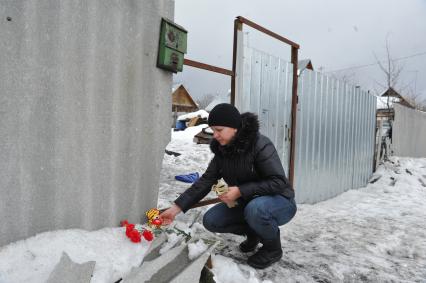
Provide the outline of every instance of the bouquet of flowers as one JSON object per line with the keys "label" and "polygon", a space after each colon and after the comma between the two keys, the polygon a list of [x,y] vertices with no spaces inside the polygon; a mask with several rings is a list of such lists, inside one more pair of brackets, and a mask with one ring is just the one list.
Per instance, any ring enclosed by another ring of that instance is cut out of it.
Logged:
{"label": "bouquet of flowers", "polygon": [[148,219],[147,223],[143,225],[130,223],[126,220],[121,221],[121,226],[125,228],[125,234],[132,242],[137,243],[141,242],[143,237],[147,241],[152,241],[156,235],[158,235],[163,232],[169,233],[173,233],[184,236],[186,241],[190,241],[191,235],[182,230],[177,228],[177,227],[162,229],[163,222],[159,215],[160,215],[160,211],[156,208],[152,208],[145,213]]}
{"label": "bouquet of flowers", "polygon": [[154,238],[154,234],[150,229],[154,229],[157,230],[161,228],[162,222],[160,216],[160,212],[157,208],[152,208],[145,213],[148,219],[148,223],[149,229],[145,227],[143,225],[130,223],[126,220],[121,221],[121,226],[126,228],[126,235],[132,242],[137,243],[141,242],[142,237],[148,241],[152,241]]}
{"label": "bouquet of flowers", "polygon": [[141,242],[142,238],[142,237],[147,241],[151,241],[154,239],[154,235],[152,231],[146,228],[139,224],[136,224],[130,223],[126,220],[125,220],[121,222],[121,226],[126,228],[126,235],[132,242],[137,243]]}

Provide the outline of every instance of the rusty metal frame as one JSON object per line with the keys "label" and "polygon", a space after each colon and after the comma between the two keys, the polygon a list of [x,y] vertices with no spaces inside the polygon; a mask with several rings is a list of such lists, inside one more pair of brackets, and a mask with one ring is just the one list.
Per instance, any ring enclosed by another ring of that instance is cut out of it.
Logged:
{"label": "rusty metal frame", "polygon": [[[184,59],[184,60],[183,64],[189,66],[200,69],[225,75],[230,76],[234,78],[236,73],[230,70],[211,65],[196,61],[188,59]],[[191,207],[191,209],[221,202],[222,201],[218,198],[213,198],[215,199],[212,199],[201,201]],[[166,209],[161,210],[165,212]]]}
{"label": "rusty metal frame", "polygon": [[[236,72],[237,57],[238,35],[238,31],[242,31],[243,25],[244,24],[261,32],[291,46],[291,62],[293,66],[292,101],[291,112],[292,123],[291,121],[290,146],[289,181],[292,186],[294,186],[294,171],[295,157],[296,135],[296,122],[298,98],[297,92],[298,86],[298,76],[297,72],[298,68],[298,52],[300,45],[290,40],[243,17],[238,16],[234,21],[233,47],[232,70],[230,70],[207,64],[188,59],[184,59],[184,65],[209,71],[229,76],[231,77],[231,104],[235,106]],[[201,202],[193,206],[193,208],[218,202],[221,201],[218,198]]]}
{"label": "rusty metal frame", "polygon": [[292,41],[259,25],[243,17],[239,16],[234,21],[234,29],[233,54],[232,71],[233,75],[231,81],[231,104],[235,105],[236,71],[237,56],[238,36],[238,31],[242,31],[243,24],[251,27],[282,42],[291,46],[291,62],[293,65],[293,72],[292,95],[291,116],[292,120],[291,124],[290,149],[289,180],[290,184],[294,185],[294,166],[295,162],[296,128],[296,120],[298,97],[297,93],[298,83],[298,77],[297,73],[298,67],[298,49],[300,48],[299,44]]}
{"label": "rusty metal frame", "polygon": [[184,65],[185,65],[201,69],[226,75],[233,77],[234,77],[234,72],[230,70],[203,63],[188,59],[184,59]]}

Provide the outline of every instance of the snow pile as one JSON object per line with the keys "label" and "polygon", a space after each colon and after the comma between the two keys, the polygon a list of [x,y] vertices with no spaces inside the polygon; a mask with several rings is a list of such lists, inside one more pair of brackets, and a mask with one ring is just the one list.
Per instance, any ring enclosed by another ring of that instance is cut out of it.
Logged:
{"label": "snow pile", "polygon": [[182,121],[188,120],[197,117],[204,118],[208,118],[209,114],[207,111],[203,110],[198,110],[200,111],[193,112],[178,116],[177,120]]}
{"label": "snow pile", "polygon": [[207,250],[208,246],[201,240],[197,241],[198,242],[188,244],[189,253],[188,256],[190,260],[193,260],[197,258],[203,253]]}
{"label": "snow pile", "polygon": [[167,241],[161,248],[159,252],[161,255],[167,252],[174,247],[179,243],[182,241],[183,237],[182,235],[178,235],[173,233],[169,234],[165,234],[167,235]]}
{"label": "snow pile", "polygon": [[[219,255],[217,255],[212,257],[212,261],[213,267],[212,272],[215,274],[214,279],[217,283],[238,283],[242,282],[255,283],[269,283],[273,281],[267,280],[262,281],[255,277],[256,271],[252,268],[248,266],[240,265],[236,264],[232,259]],[[248,272],[248,275],[244,274]]]}
{"label": "snow pile", "polygon": [[[176,150],[180,152],[180,151],[184,151],[188,150],[190,151],[194,150],[193,143],[194,145],[193,138],[194,136],[200,132],[204,128],[208,127],[208,125],[206,124],[202,124],[197,126],[189,127],[182,131],[171,131],[172,138],[173,142],[168,145],[167,148],[168,149]],[[186,156],[188,157],[186,158],[191,157],[189,159],[193,158],[196,152],[192,152],[191,156]],[[202,150],[210,150],[204,146]],[[163,164],[164,166],[164,161]]]}
{"label": "snow pile", "polygon": [[91,282],[114,282],[130,271],[131,267],[140,265],[149,246],[149,243],[145,241],[140,244],[134,244],[127,239],[124,232],[124,228],[105,228],[100,230],[91,232],[82,230],[64,230],[42,233],[28,239],[13,243],[0,249],[0,282],[45,282],[56,265],[59,261],[63,251],[65,251],[75,263],[83,263],[89,261],[96,261],[94,273]]}

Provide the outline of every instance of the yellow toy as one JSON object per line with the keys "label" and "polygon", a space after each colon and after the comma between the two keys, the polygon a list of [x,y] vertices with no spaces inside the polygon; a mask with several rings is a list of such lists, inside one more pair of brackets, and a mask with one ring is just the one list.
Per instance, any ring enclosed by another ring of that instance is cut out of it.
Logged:
{"label": "yellow toy", "polygon": [[146,212],[146,215],[148,219],[148,225],[151,227],[156,228],[160,228],[161,224],[162,226],[162,221],[160,217],[159,218],[160,212],[158,209],[154,208],[152,208]]}

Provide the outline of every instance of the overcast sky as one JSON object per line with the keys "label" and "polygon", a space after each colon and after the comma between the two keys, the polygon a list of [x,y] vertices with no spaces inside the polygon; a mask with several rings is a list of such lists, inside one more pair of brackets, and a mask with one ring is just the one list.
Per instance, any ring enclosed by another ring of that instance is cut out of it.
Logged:
{"label": "overcast sky", "polygon": [[[403,66],[399,87],[409,85],[402,91],[422,93],[426,99],[426,0],[256,0],[175,0],[175,22],[188,29],[188,52],[186,58],[225,68],[231,69],[232,57],[233,22],[236,16],[241,15],[301,45],[299,59],[310,58],[316,70],[321,68],[324,73],[340,69],[376,63],[375,55],[380,59],[386,59],[386,38],[388,38],[392,58],[412,57],[396,61]],[[230,87],[230,79],[226,76],[213,74],[209,72],[184,66],[184,72],[174,77],[175,83],[183,83],[195,98],[211,93],[225,93]],[[375,93],[383,90],[377,82],[385,84],[384,76],[379,70],[378,64],[369,67],[357,68],[335,72],[338,77],[346,76],[351,82]],[[290,49],[285,45],[248,28],[244,28],[246,41],[251,46],[290,60]]]}

